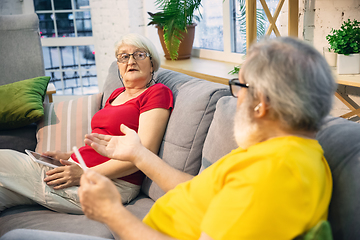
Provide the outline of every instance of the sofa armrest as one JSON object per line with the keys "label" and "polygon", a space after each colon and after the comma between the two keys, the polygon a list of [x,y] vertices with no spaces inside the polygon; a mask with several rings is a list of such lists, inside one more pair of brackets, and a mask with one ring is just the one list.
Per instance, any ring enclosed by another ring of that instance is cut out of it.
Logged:
{"label": "sofa armrest", "polygon": [[0,149],[11,149],[19,151],[24,153],[25,151],[23,150],[28,149],[34,151],[36,146],[37,141],[36,140],[36,132],[37,126],[35,122],[31,124],[24,127],[8,130],[0,130]]}

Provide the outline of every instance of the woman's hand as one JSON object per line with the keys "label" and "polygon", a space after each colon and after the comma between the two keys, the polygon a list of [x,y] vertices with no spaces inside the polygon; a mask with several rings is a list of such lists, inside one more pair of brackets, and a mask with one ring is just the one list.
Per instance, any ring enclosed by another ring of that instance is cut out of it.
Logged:
{"label": "woman's hand", "polygon": [[52,186],[56,190],[66,188],[73,186],[78,186],[80,183],[80,179],[83,173],[83,169],[77,164],[66,160],[60,160],[60,162],[64,165],[66,166],[62,167],[58,167],[53,169],[46,172],[47,177],[43,180],[48,184],[46,185]]}
{"label": "woman's hand", "polygon": [[122,207],[121,196],[114,184],[108,178],[101,175],[92,170],[88,170],[81,176],[81,184],[78,190],[78,193],[83,211],[88,218],[99,221],[105,223],[113,216],[114,211]]}
{"label": "woman's hand", "polygon": [[126,135],[122,136],[115,136],[105,135],[94,133],[85,136],[85,143],[90,146],[99,153],[104,156],[111,158],[111,159],[124,160],[132,162],[136,159],[136,154],[140,153],[140,150],[146,148],[142,145],[139,137],[135,131],[122,124],[119,129]]}
{"label": "woman's hand", "polygon": [[63,152],[56,150],[58,151],[47,151],[43,153],[42,154],[53,158],[59,160],[63,159],[64,160],[68,160],[72,154],[72,152]]}

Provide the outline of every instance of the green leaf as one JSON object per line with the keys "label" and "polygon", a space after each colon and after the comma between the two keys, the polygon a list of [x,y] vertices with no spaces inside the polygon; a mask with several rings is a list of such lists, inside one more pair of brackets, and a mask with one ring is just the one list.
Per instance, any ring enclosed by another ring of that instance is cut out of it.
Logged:
{"label": "green leaf", "polygon": [[239,73],[240,69],[240,65],[236,66],[234,66],[233,70],[229,71],[228,74],[234,75]]}
{"label": "green leaf", "polygon": [[344,54],[349,55],[347,54],[357,53],[359,52],[360,38],[360,22],[356,20],[351,21],[349,18],[347,21],[344,21],[340,28],[336,30],[334,29],[331,30],[329,35],[326,36],[326,40],[327,40],[329,44],[331,49],[332,49],[337,53]]}

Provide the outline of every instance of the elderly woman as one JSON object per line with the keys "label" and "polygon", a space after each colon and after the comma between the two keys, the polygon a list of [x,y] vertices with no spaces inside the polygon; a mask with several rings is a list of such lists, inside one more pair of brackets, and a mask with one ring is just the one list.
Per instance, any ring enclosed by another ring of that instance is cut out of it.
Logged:
{"label": "elderly woman", "polygon": [[[171,90],[161,83],[156,83],[153,77],[160,64],[160,59],[153,44],[146,38],[137,34],[127,34],[115,45],[115,53],[119,70],[124,87],[116,89],[109,97],[103,109],[97,112],[91,120],[92,132],[111,135],[124,135],[120,130],[120,124],[125,124],[138,133],[143,145],[152,152],[156,154],[159,149],[161,142],[173,104],[173,99]],[[26,155],[12,150],[0,150],[0,211],[11,206],[36,202],[50,209],[61,212],[82,214],[77,192],[78,187],[83,170],[79,165],[76,156],[71,152],[45,152],[44,154],[59,160],[64,166],[56,168],[50,168],[34,162]],[[144,176],[132,163],[114,160],[99,154],[87,145],[78,149],[89,168],[111,179],[116,186],[122,197],[122,203],[127,203],[137,196]]]}

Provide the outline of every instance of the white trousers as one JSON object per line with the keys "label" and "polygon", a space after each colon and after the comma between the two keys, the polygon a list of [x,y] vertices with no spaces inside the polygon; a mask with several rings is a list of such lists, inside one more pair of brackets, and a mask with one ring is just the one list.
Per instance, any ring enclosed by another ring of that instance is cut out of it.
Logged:
{"label": "white trousers", "polygon": [[[26,154],[12,150],[0,150],[0,212],[7,208],[18,205],[31,204],[39,204],[50,209],[58,212],[78,214],[83,214],[77,192],[79,187],[75,186],[59,190],[55,190],[46,184],[43,180],[46,176],[46,172],[52,168],[35,162]],[[127,203],[137,196],[140,190],[140,186],[118,179],[114,179],[113,182],[116,186],[122,197],[122,203]]]}

